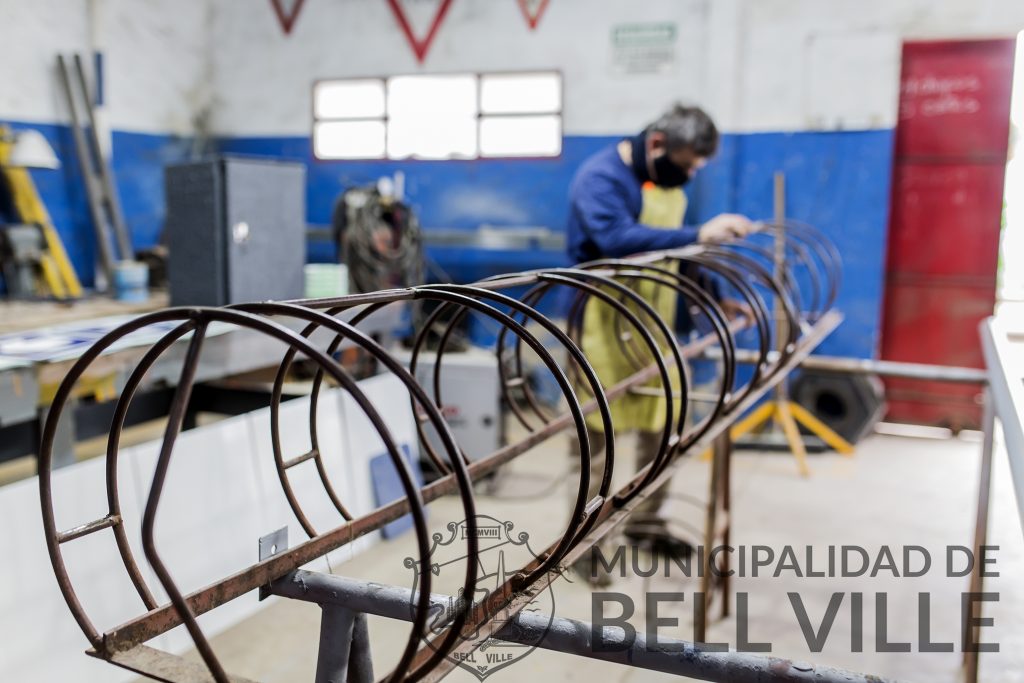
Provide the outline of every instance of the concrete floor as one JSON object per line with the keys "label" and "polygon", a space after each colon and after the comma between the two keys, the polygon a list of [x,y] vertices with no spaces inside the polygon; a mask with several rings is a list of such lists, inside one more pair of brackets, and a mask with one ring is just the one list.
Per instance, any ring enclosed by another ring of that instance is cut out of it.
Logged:
{"label": "concrete floor", "polygon": [[[772,654],[910,681],[958,681],[960,653],[922,653],[918,650],[918,593],[931,594],[931,641],[959,641],[960,593],[966,590],[967,579],[945,577],[945,546],[972,544],[980,443],[970,438],[928,439],[875,435],[862,442],[853,458],[830,454],[812,455],[812,477],[799,478],[791,455],[738,451],[734,461],[734,545],[770,545],[778,555],[786,544],[793,546],[805,569],[804,547],[813,546],[816,570],[832,545],[862,545],[874,556],[886,544],[898,558],[903,545],[925,546],[935,560],[931,571],[921,578],[797,578],[792,575],[735,578],[734,590],[748,593],[750,639],[772,642]],[[229,671],[270,683],[314,680],[320,609],[311,605],[276,598],[263,612],[212,640]],[[996,554],[999,577],[987,579],[986,590],[999,593],[999,601],[984,608],[995,624],[984,631],[983,641],[999,643],[1000,652],[982,655],[981,681],[1024,682],[1024,585],[1018,577],[1024,572],[1024,544],[1004,454],[996,456],[990,543],[1000,547]],[[568,482],[564,437],[552,440],[514,463],[499,483],[497,495],[479,497],[480,512],[513,521],[518,529],[530,532],[532,547],[542,547],[564,523]],[[669,679],[666,675],[537,650],[510,667],[487,677],[491,680],[646,681]],[[797,592],[816,626],[833,592],[864,593],[864,653],[850,652],[850,597],[845,595],[823,652],[810,652],[786,593]],[[659,631],[662,636],[692,640],[691,594],[698,589],[698,579],[682,577],[677,570],[671,578],[619,578],[610,589],[631,595],[638,606],[632,622],[643,628],[645,591],[679,591],[687,594],[687,600],[662,611],[661,617],[679,616],[680,626]],[[412,574],[401,561],[414,550],[410,534],[395,541],[383,543],[333,569],[348,576],[410,587]],[[685,464],[674,481],[670,512],[685,525],[701,525],[701,512],[683,496],[704,497],[708,465],[696,459]],[[408,633],[406,623],[371,618],[370,627],[376,675],[385,674],[397,659]],[[562,579],[553,587],[556,615],[590,621],[591,593],[581,582]],[[913,653],[876,652],[875,593],[888,594],[888,640],[913,642]],[[458,501],[449,497],[430,506],[431,524],[436,530],[461,519]],[[716,621],[708,633],[711,640],[736,643],[736,617]],[[448,680],[474,681],[472,674],[458,669]],[[442,572],[440,591],[448,589],[445,579],[459,572]],[[539,498],[531,493],[546,486],[550,494]],[[629,455],[631,442],[623,438],[622,451]]]}

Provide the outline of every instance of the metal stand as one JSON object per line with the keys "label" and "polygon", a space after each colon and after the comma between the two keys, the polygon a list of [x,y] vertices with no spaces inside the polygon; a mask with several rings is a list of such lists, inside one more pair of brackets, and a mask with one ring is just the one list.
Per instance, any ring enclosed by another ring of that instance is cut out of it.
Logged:
{"label": "metal stand", "polygon": [[345,680],[351,683],[367,683],[373,680],[373,674],[366,614],[357,613],[341,605],[326,602],[321,604],[322,614],[317,666],[315,683],[340,683]]}
{"label": "metal stand", "polygon": [[[731,435],[733,441],[771,421],[780,426],[788,444],[797,461],[798,470],[802,476],[810,476],[806,451],[799,429],[798,423],[806,428],[834,450],[844,455],[852,455],[854,450],[851,444],[797,403],[790,401],[787,395],[786,382],[782,382],[774,389],[771,399],[763,404],[732,428]],[[786,220],[785,199],[785,174],[777,171],[774,175],[774,217],[776,225],[784,225]],[[774,233],[774,276],[780,282],[786,269],[786,239],[784,231],[779,230]],[[777,353],[783,353],[784,337],[789,323],[777,297],[773,306],[776,322]]]}
{"label": "metal stand", "polygon": [[[706,649],[698,643],[658,637],[656,643],[647,639],[648,634],[531,612],[514,614],[494,635],[493,639],[700,680],[736,683],[760,683],[766,681],[833,683],[887,683],[883,678],[778,658]],[[365,624],[366,614],[406,621],[413,620],[418,595],[407,588],[360,581],[344,577],[302,570],[297,570],[271,584],[270,590],[275,595],[319,604],[324,610],[316,681],[337,683],[346,680],[354,683],[371,680],[372,672],[368,665],[368,640],[361,638],[358,623]],[[454,598],[432,593],[429,610],[434,613],[444,610]]]}
{"label": "metal stand", "polygon": [[806,449],[799,431],[798,424],[805,427],[838,453],[849,456],[854,452],[853,446],[803,407],[792,401],[776,396],[756,409],[732,428],[731,435],[735,441],[770,420],[781,426],[791,450],[796,458],[800,474],[809,477],[810,471],[807,462]]}

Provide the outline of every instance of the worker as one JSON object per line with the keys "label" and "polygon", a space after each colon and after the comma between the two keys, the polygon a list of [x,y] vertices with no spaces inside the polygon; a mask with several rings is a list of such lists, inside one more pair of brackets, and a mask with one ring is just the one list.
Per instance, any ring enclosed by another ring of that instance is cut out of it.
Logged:
{"label": "worker", "polygon": [[[683,188],[716,152],[720,136],[711,118],[701,108],[676,105],[637,135],[608,146],[583,162],[571,183],[567,244],[568,254],[574,263],[686,246],[695,242],[720,242],[742,237],[753,229],[752,221],[738,214],[721,214],[699,227],[683,225],[687,202]],[[623,354],[619,332],[628,325],[612,307],[592,297],[585,306],[581,347],[606,389],[636,372],[636,364]],[[636,432],[636,467],[641,469],[656,458],[667,418],[664,394],[627,394],[610,403],[617,437],[628,431]],[[692,551],[691,545],[671,534],[661,510],[667,491],[667,485],[651,493],[629,518],[623,531],[627,539],[656,551],[680,555]],[[623,281],[640,294],[670,326],[675,318],[676,302],[672,289],[645,281]],[[604,466],[605,435],[600,417],[595,411],[586,418],[591,451],[591,498],[595,495]],[[594,554],[588,553],[575,566],[576,571],[593,585],[606,585],[611,581]],[[745,305],[728,297],[719,303],[730,318],[750,312]],[[570,458],[577,475],[581,464],[579,443],[574,441]],[[672,383],[677,396],[683,381],[676,370]],[[651,386],[661,387],[658,379]]]}

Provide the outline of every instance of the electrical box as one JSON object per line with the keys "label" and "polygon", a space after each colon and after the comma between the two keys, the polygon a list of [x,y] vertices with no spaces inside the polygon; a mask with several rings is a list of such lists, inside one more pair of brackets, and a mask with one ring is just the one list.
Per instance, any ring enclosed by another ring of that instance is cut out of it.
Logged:
{"label": "electrical box", "polygon": [[167,209],[165,236],[168,248],[168,276],[171,305],[204,305],[217,306],[243,302],[302,298],[304,292],[303,273],[306,251],[305,166],[297,163],[228,157],[208,161],[170,166],[165,169]]}

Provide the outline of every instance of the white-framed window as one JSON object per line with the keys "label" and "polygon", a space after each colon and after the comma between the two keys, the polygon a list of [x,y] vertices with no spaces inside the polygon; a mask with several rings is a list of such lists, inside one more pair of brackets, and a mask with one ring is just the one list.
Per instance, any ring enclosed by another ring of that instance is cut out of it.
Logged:
{"label": "white-framed window", "polygon": [[461,159],[560,156],[562,143],[562,82],[558,71],[506,73],[405,75],[382,78],[320,80],[313,85],[313,149],[316,159]]}

